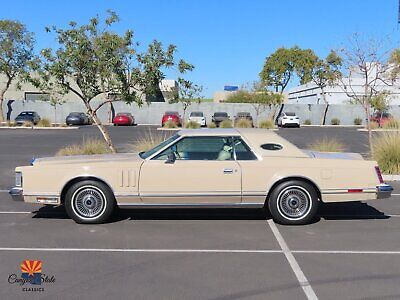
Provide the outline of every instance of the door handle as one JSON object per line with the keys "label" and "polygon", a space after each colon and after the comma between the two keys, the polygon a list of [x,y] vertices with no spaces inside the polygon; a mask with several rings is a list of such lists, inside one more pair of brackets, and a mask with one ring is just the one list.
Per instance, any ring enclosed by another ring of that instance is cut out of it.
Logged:
{"label": "door handle", "polygon": [[224,174],[232,174],[233,173],[233,169],[231,168],[225,168],[223,171]]}

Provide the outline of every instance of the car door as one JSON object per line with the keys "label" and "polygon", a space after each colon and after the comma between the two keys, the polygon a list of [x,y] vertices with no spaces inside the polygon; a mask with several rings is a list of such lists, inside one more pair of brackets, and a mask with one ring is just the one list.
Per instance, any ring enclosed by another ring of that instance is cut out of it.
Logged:
{"label": "car door", "polygon": [[[241,172],[239,164],[233,158],[232,137],[208,136],[192,136],[190,137],[184,137],[155,157],[143,163],[140,172],[139,192],[141,199],[144,203],[173,204],[180,205],[189,204],[207,204],[214,205],[241,202]],[[176,159],[172,162],[168,162],[167,158],[172,155]]]}

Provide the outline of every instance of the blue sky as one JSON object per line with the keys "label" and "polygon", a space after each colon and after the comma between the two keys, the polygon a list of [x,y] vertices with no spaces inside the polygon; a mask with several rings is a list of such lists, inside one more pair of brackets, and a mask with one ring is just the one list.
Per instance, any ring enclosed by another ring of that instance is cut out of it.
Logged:
{"label": "blue sky", "polygon": [[[16,19],[26,24],[29,30],[35,32],[38,49],[55,45],[54,36],[45,33],[44,27],[50,25],[65,26],[72,20],[83,23],[96,14],[104,15],[106,9],[112,9],[119,14],[122,21],[113,28],[117,31],[122,32],[129,28],[134,30],[137,41],[145,45],[155,38],[166,44],[172,43],[178,46],[179,56],[194,64],[196,68],[189,78],[205,87],[204,94],[208,98],[217,90],[221,90],[225,84],[241,85],[258,79],[258,74],[262,68],[265,57],[281,46],[289,47],[295,45],[306,48],[312,48],[319,56],[325,56],[330,49],[339,47],[355,32],[376,38],[389,37],[395,48],[398,44],[400,33],[397,24],[398,0],[321,0],[239,1],[231,0],[197,1],[171,0],[167,1],[155,0],[150,1],[92,0],[45,1],[41,0],[29,1],[14,0],[3,1],[0,18],[5,19]],[[168,77],[176,77],[175,73],[169,72]]]}

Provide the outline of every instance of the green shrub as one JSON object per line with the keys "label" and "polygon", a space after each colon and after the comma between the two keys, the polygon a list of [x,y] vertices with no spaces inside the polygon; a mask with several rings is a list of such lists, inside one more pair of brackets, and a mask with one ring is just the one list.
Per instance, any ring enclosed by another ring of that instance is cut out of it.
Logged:
{"label": "green shrub", "polygon": [[331,125],[340,125],[340,119],[336,118],[332,118],[334,119],[331,119]]}
{"label": "green shrub", "polygon": [[176,128],[178,127],[176,123],[174,121],[170,120],[169,120],[165,122],[163,126],[163,128]]}
{"label": "green shrub", "polygon": [[306,119],[304,122],[304,125],[311,125],[312,123],[310,119]]}
{"label": "green shrub", "polygon": [[310,144],[308,148],[315,151],[324,152],[343,152],[344,148],[344,144],[335,138],[329,138],[325,137],[323,138],[315,141],[311,144]]}
{"label": "green shrub", "polygon": [[269,119],[264,119],[266,120],[261,120],[259,123],[259,128],[268,129],[273,129],[275,127],[274,122],[273,120]]}
{"label": "green shrub", "polygon": [[105,154],[111,152],[109,147],[108,146],[103,140],[95,139],[90,139],[82,141],[82,144],[73,144],[60,149],[56,154],[56,156],[63,156],[84,155]]}
{"label": "green shrub", "polygon": [[373,137],[372,143],[373,147],[373,159],[377,161],[383,173],[388,174],[400,174],[400,132],[385,132]]}
{"label": "green shrub", "polygon": [[192,121],[188,121],[185,126],[185,128],[193,129],[197,129],[201,127],[201,126],[198,122]]}
{"label": "green shrub", "polygon": [[153,148],[163,142],[167,137],[168,136],[164,134],[154,133],[152,131],[148,131],[145,135],[140,138],[134,143],[132,148],[134,152],[138,152],[147,151]]}
{"label": "green shrub", "polygon": [[214,122],[210,122],[207,127],[210,128],[216,128],[217,127],[215,123]]}
{"label": "green shrub", "polygon": [[250,120],[242,118],[239,118],[235,123],[235,127],[242,128],[252,128],[252,122]]}
{"label": "green shrub", "polygon": [[221,128],[233,128],[232,121],[230,120],[225,120],[223,121],[219,124],[220,129]]}
{"label": "green shrub", "polygon": [[384,123],[382,127],[385,129],[398,129],[400,128],[400,124],[399,120],[392,118],[390,119],[386,122]]}
{"label": "green shrub", "polygon": [[360,117],[356,117],[353,122],[354,122],[354,125],[362,125],[362,119]]}
{"label": "green shrub", "polygon": [[38,122],[36,126],[39,127],[51,127],[51,121],[49,119],[45,118],[42,119]]}

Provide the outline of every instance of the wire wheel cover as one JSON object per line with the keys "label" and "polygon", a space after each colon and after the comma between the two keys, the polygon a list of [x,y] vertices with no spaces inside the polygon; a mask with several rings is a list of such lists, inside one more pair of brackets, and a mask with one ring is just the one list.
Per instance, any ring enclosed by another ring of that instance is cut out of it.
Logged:
{"label": "wire wheel cover", "polygon": [[279,211],[287,217],[292,219],[296,219],[301,218],[308,213],[311,207],[311,200],[309,195],[306,191],[301,188],[297,187],[289,187],[281,192],[278,197],[278,201]]}
{"label": "wire wheel cover", "polygon": [[73,198],[73,203],[74,209],[81,217],[88,218],[92,218],[96,217],[104,211],[105,203],[105,197],[101,191],[94,187],[83,187],[76,192]]}

